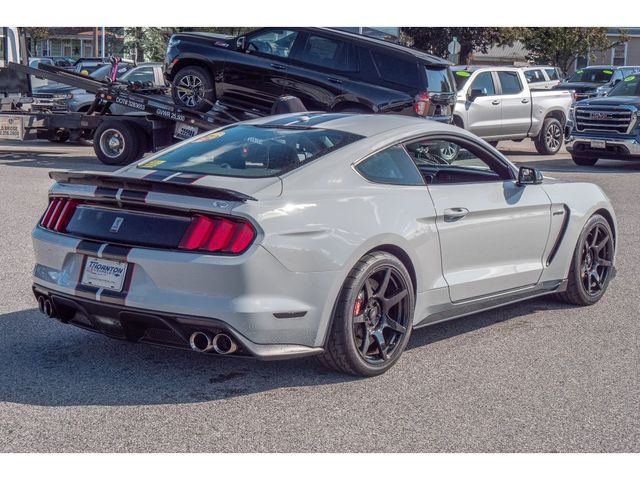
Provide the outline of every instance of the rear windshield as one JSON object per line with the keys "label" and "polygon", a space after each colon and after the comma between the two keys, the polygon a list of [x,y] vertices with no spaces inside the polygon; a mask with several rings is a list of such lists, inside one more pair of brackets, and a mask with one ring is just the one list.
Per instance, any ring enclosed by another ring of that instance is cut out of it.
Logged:
{"label": "rear windshield", "polygon": [[235,177],[268,177],[277,176],[297,168],[328,153],[347,145],[363,137],[346,132],[314,128],[253,125],[237,125],[196,137],[181,144],[178,147],[142,163],[137,167],[172,171]]}
{"label": "rear windshield", "polygon": [[427,89],[430,92],[452,92],[453,88],[450,77],[448,68],[434,68],[426,67]]}
{"label": "rear windshield", "polygon": [[456,84],[456,90],[461,90],[464,86],[471,75],[471,72],[464,70],[455,70],[453,71]]}
{"label": "rear windshield", "polygon": [[620,96],[631,97],[640,97],[640,72],[626,77],[609,91],[608,96],[610,97]]}
{"label": "rear windshield", "polygon": [[604,83],[608,82],[611,78],[613,74],[613,70],[606,68],[600,69],[595,68],[591,69],[579,69],[566,81],[571,82],[579,82],[600,83]]}

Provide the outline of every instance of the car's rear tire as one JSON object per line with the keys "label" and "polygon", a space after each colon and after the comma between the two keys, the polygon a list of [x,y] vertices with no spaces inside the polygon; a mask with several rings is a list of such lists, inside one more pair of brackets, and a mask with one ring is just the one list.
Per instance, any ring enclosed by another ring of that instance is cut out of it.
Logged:
{"label": "car's rear tire", "polygon": [[544,121],[541,129],[537,137],[535,137],[534,142],[535,147],[538,153],[542,155],[554,155],[559,151],[562,146],[563,140],[563,128],[561,123],[558,119],[551,117],[547,117]]}
{"label": "car's rear tire", "polygon": [[597,163],[598,159],[597,158],[581,156],[576,154],[574,154],[572,152],[571,156],[574,163],[579,166],[593,166]]}
{"label": "car's rear tire", "polygon": [[320,358],[321,363],[325,366],[344,373],[361,376],[374,376],[384,373],[396,363],[404,350],[411,334],[415,301],[415,297],[411,278],[402,262],[394,256],[386,252],[374,252],[364,256],[354,267],[347,278],[337,300],[325,351]]}
{"label": "car's rear tire", "polygon": [[205,68],[196,66],[189,66],[178,71],[173,79],[171,91],[174,103],[180,107],[185,107],[202,112],[206,112],[213,108],[215,101],[214,81],[211,75]]}
{"label": "car's rear tire", "polygon": [[94,133],[93,141],[93,145],[96,155],[101,162],[110,165],[123,165],[131,163],[139,158],[140,152],[140,133],[135,125],[129,122],[115,121],[103,121]]}
{"label": "car's rear tire", "polygon": [[593,304],[600,300],[606,291],[613,272],[613,262],[615,246],[613,233],[610,225],[603,216],[596,214],[587,221],[578,239],[571,261],[566,291],[557,294],[558,299],[567,303],[584,306]]}

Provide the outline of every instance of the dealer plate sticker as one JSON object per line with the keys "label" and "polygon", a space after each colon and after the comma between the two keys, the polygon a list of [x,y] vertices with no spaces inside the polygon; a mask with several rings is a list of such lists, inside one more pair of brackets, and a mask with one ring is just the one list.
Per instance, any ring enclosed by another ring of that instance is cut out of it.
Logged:
{"label": "dealer plate sticker", "polygon": [[605,149],[606,147],[606,141],[604,140],[591,140],[590,144],[591,148],[600,149]]}
{"label": "dealer plate sticker", "polygon": [[22,140],[24,136],[23,118],[19,116],[4,116],[0,118],[0,140]]}
{"label": "dealer plate sticker", "polygon": [[127,266],[127,262],[119,262],[101,259],[93,257],[87,257],[87,258],[81,281],[83,285],[91,286],[121,292],[126,274]]}

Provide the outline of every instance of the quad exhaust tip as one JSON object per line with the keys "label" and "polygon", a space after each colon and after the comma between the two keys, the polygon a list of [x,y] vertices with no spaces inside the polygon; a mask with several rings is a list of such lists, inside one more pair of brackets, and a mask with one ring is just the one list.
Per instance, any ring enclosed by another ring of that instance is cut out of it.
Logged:
{"label": "quad exhaust tip", "polygon": [[192,350],[202,353],[205,353],[213,351],[221,355],[231,354],[237,351],[238,347],[235,341],[228,335],[224,333],[220,333],[212,337],[207,333],[199,331],[192,333],[189,339],[189,343]]}
{"label": "quad exhaust tip", "polygon": [[43,314],[50,318],[55,318],[55,311],[53,303],[51,300],[44,296],[39,296],[37,300],[38,306],[38,310]]}

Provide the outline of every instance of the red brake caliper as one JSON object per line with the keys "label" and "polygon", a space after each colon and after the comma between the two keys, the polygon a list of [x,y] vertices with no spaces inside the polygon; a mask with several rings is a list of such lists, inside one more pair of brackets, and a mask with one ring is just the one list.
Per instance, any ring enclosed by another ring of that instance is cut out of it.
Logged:
{"label": "red brake caliper", "polygon": [[354,306],[353,314],[354,316],[358,316],[361,314],[362,310],[363,300],[364,300],[362,292],[357,296]]}

